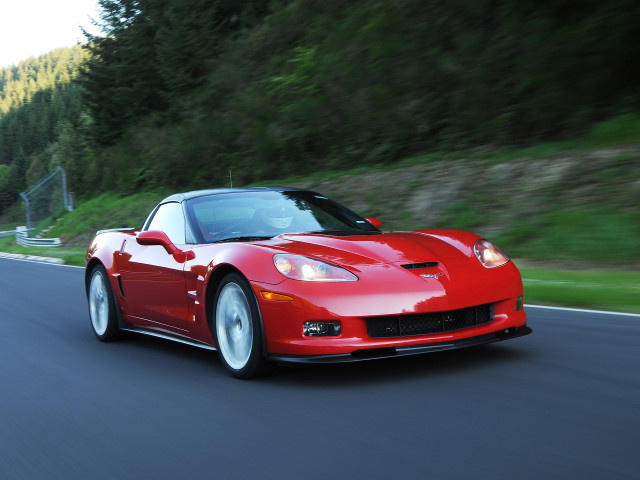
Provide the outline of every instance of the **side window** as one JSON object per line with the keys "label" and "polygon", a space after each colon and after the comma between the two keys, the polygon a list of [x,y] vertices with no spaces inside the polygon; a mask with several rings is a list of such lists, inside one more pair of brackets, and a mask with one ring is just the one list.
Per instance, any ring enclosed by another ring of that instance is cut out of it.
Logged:
{"label": "side window", "polygon": [[178,203],[171,203],[162,204],[156,212],[146,230],[152,230],[164,232],[174,244],[185,244],[185,221],[182,206]]}

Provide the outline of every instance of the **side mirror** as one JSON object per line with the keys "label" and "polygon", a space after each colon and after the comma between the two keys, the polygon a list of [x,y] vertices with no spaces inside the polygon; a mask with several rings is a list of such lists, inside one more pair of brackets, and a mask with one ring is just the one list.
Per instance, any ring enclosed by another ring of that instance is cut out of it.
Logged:
{"label": "side mirror", "polygon": [[168,254],[172,254],[176,252],[177,248],[171,241],[165,233],[161,231],[144,231],[137,234],[136,239],[137,243],[141,245],[158,245],[164,247]]}
{"label": "side mirror", "polygon": [[160,231],[145,231],[137,234],[136,241],[141,245],[158,245],[163,247],[168,254],[172,255],[177,262],[182,263],[195,258],[195,253],[192,251],[184,251],[179,249],[175,246],[164,232]]}
{"label": "side mirror", "polygon": [[382,226],[382,222],[379,219],[371,217],[367,217],[366,220],[372,225],[377,228],[379,228]]}

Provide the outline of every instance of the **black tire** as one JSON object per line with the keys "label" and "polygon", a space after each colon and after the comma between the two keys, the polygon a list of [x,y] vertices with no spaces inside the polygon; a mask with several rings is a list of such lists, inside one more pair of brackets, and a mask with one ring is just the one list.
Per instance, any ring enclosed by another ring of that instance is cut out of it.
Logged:
{"label": "black tire", "polygon": [[121,332],[118,323],[115,300],[107,272],[102,265],[97,265],[91,272],[87,293],[89,308],[90,322],[94,333],[98,339],[104,342],[108,342],[116,340],[121,337]]}
{"label": "black tire", "polygon": [[256,298],[247,280],[241,275],[237,273],[231,273],[224,277],[217,289],[213,306],[211,330],[215,339],[219,356],[223,364],[232,375],[238,378],[251,378],[265,374],[269,369],[269,365],[265,358],[265,353],[263,347],[263,333],[260,318],[260,313]]}

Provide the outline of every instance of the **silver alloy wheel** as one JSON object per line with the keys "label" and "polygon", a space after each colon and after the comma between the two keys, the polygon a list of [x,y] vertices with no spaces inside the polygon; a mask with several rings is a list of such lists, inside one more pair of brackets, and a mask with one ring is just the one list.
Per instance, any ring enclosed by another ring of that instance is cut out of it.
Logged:
{"label": "silver alloy wheel", "polygon": [[219,349],[228,365],[235,370],[241,370],[247,363],[251,355],[253,340],[253,323],[249,303],[241,287],[233,282],[228,282],[220,292],[216,308],[216,330]]}
{"label": "silver alloy wheel", "polygon": [[89,306],[92,325],[97,335],[103,336],[108,328],[109,316],[109,299],[104,277],[100,270],[95,270],[92,276],[89,291]]}

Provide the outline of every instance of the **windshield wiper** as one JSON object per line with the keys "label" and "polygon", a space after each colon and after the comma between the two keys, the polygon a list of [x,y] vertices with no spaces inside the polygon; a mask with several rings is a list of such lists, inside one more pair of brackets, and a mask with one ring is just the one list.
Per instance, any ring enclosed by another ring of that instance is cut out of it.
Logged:
{"label": "windshield wiper", "polygon": [[238,236],[234,237],[231,237],[211,242],[212,243],[220,243],[240,241],[248,241],[267,240],[273,238],[272,236]]}

